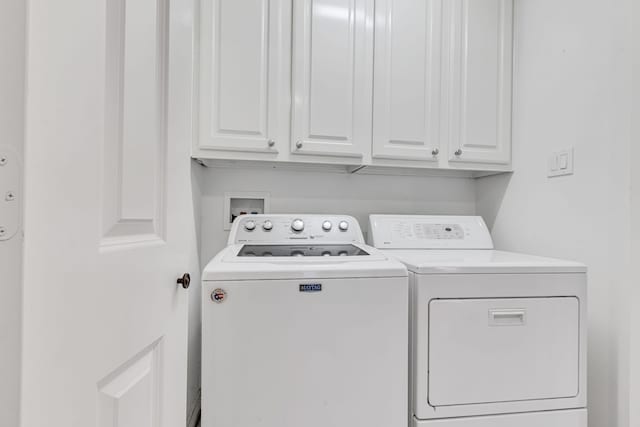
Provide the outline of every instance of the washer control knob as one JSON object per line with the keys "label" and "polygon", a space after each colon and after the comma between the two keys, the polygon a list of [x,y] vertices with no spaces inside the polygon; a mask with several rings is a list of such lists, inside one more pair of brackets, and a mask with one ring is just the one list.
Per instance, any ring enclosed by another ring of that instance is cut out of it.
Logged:
{"label": "washer control knob", "polygon": [[349,227],[349,223],[348,222],[343,220],[344,221],[340,221],[339,225],[339,229],[342,231],[347,231]]}
{"label": "washer control knob", "polygon": [[300,232],[304,230],[304,223],[302,219],[294,219],[291,224],[291,229],[296,232]]}
{"label": "washer control knob", "polygon": [[271,221],[267,220],[262,224],[262,228],[266,231],[271,231],[273,228],[273,224]]}
{"label": "washer control knob", "polygon": [[244,228],[248,231],[252,231],[256,228],[256,224],[255,221],[251,220],[250,220],[246,222],[245,221]]}
{"label": "washer control knob", "polygon": [[325,231],[330,231],[332,228],[332,222],[327,220],[322,223],[322,229]]}

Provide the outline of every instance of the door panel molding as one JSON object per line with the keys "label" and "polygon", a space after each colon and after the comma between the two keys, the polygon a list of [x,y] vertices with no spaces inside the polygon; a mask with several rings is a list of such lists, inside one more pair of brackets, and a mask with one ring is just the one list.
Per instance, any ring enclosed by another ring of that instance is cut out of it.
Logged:
{"label": "door panel molding", "polygon": [[113,0],[108,3],[106,29],[106,59],[105,126],[102,193],[103,218],[101,247],[126,246],[134,243],[165,240],[164,224],[165,220],[164,205],[166,188],[165,175],[167,148],[168,24],[168,0]]}
{"label": "door panel molding", "polygon": [[162,356],[162,341],[158,340],[108,375],[97,384],[98,396],[98,427],[158,427],[163,425],[161,417],[162,413],[159,406],[161,394],[162,374],[160,367]]}

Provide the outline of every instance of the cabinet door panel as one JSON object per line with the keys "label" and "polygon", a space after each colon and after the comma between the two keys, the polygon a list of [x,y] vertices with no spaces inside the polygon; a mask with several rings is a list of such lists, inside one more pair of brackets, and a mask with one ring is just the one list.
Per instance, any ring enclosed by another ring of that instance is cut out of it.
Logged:
{"label": "cabinet door panel", "polygon": [[448,120],[448,137],[450,144],[450,161],[504,164],[511,163],[511,133],[513,0],[453,0],[448,3],[448,16],[451,30],[448,46]]}
{"label": "cabinet door panel", "polygon": [[294,104],[292,127],[292,153],[354,157],[363,156],[370,146],[371,136],[371,96],[373,39],[371,22],[373,11],[373,0],[295,0],[294,5],[294,30],[293,75]]}
{"label": "cabinet door panel", "polygon": [[441,11],[442,0],[377,0],[376,5],[376,14],[374,74],[374,91],[373,158],[382,158],[436,161],[437,157],[432,154],[439,146],[439,98],[440,76]]}
{"label": "cabinet door panel", "polygon": [[272,141],[287,139],[282,129],[288,127],[288,77],[283,64],[288,53],[282,42],[287,23],[284,2],[277,0],[216,0],[202,2],[200,89],[200,148],[222,150],[278,153]]}

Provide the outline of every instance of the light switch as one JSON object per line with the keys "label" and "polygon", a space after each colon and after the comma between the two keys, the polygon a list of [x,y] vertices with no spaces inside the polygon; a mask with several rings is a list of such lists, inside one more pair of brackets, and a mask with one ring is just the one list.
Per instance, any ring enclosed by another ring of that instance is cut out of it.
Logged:
{"label": "light switch", "polygon": [[572,175],[574,172],[574,148],[572,147],[552,153],[549,159],[548,173],[548,177],[554,177],[568,175]]}
{"label": "light switch", "polygon": [[562,170],[567,170],[568,168],[568,153],[561,153],[559,156],[559,169]]}

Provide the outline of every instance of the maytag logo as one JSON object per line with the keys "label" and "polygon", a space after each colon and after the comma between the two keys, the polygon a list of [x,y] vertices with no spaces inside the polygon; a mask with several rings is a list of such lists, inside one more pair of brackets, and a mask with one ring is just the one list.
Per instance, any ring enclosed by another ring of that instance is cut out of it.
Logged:
{"label": "maytag logo", "polygon": [[322,284],[316,283],[312,283],[310,284],[300,284],[299,287],[299,291],[302,292],[318,292],[322,291]]}

